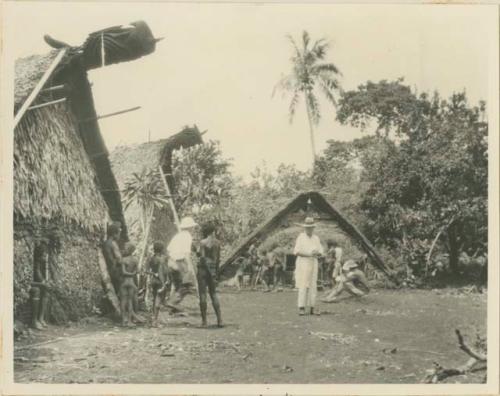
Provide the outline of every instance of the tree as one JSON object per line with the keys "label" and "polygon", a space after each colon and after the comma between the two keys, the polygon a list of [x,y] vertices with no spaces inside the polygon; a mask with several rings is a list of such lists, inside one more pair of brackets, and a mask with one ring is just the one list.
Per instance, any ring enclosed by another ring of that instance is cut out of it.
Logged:
{"label": "tree", "polygon": [[341,122],[363,127],[375,123],[375,131],[385,139],[393,133],[396,142],[387,146],[386,155],[363,169],[364,177],[371,182],[360,208],[367,213],[370,220],[370,236],[390,245],[401,247],[409,264],[420,270],[425,267],[435,239],[440,238],[441,245],[448,255],[450,268],[453,273],[458,273],[460,254],[464,252],[470,255],[485,254],[487,247],[487,141],[488,129],[484,119],[485,104],[481,102],[478,106],[469,106],[465,93],[454,94],[447,100],[441,98],[437,93],[431,96],[425,93],[416,95],[400,80],[393,82],[366,83],[356,90],[344,93],[339,101],[338,118]]}
{"label": "tree", "polygon": [[304,100],[308,118],[312,153],[313,166],[316,158],[316,152],[314,132],[314,126],[319,123],[321,116],[318,95],[318,90],[322,92],[326,99],[335,106],[336,102],[335,96],[341,89],[337,78],[341,73],[335,64],[324,62],[329,45],[324,38],[316,41],[310,46],[310,37],[306,30],[302,35],[302,44],[301,48],[291,36],[287,36],[293,48],[293,55],[291,59],[292,67],[292,72],[280,80],[274,89],[273,94],[278,89],[292,94],[289,109],[289,113],[290,123],[292,121],[301,98]]}
{"label": "tree", "polygon": [[140,173],[133,173],[132,177],[126,181],[123,193],[126,210],[134,202],[140,209],[140,230],[139,234],[142,236],[140,249],[139,268],[142,268],[143,263],[147,247],[149,232],[155,209],[160,209],[168,207],[168,198],[159,173],[158,169],[145,169]]}
{"label": "tree", "polygon": [[181,149],[174,152],[172,160],[173,177],[175,181],[176,191],[174,198],[175,205],[180,215],[196,213],[212,207],[217,206],[221,199],[227,194],[232,184],[232,180],[229,171],[230,161],[222,157],[222,152],[218,141],[208,141],[208,142],[191,147],[187,149]]}

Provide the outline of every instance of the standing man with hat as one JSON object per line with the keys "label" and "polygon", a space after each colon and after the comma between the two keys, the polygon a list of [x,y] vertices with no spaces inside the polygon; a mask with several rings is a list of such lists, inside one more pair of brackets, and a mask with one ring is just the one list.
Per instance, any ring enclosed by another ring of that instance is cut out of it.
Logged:
{"label": "standing man with hat", "polygon": [[169,258],[168,261],[168,268],[175,290],[178,294],[178,298],[174,303],[179,304],[185,296],[186,292],[185,288],[183,288],[183,273],[192,268],[192,261],[191,257],[192,249],[192,243],[193,239],[191,233],[197,225],[197,224],[192,217],[184,217],[179,224],[179,231],[172,239],[168,245],[167,249]]}
{"label": "standing man with hat", "polygon": [[320,315],[318,310],[315,311],[315,303],[317,292],[318,262],[318,258],[322,256],[324,252],[319,237],[314,234],[315,223],[313,217],[307,217],[301,226],[304,227],[304,231],[297,238],[293,254],[297,255],[295,273],[295,282],[298,289],[298,301],[299,315],[305,315],[305,308],[310,306],[310,313]]}

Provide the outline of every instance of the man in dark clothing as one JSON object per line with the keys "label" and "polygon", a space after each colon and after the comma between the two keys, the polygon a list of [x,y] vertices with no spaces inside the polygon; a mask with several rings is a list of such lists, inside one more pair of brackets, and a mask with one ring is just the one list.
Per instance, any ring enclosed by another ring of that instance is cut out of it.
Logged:
{"label": "man in dark clothing", "polygon": [[215,236],[215,227],[207,223],[202,230],[202,239],[200,243],[198,268],[197,269],[197,277],[199,293],[199,302],[202,320],[202,327],[207,327],[207,289],[211,299],[213,307],[217,317],[217,327],[223,327],[220,306],[216,291],[216,282],[220,260],[220,243]]}

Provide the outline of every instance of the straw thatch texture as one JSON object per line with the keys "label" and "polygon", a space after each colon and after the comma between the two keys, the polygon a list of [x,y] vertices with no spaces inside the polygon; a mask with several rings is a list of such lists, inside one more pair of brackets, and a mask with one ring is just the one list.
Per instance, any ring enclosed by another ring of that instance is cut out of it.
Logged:
{"label": "straw thatch texture", "polygon": [[45,72],[49,67],[59,52],[58,50],[54,50],[44,55],[33,55],[28,57],[17,59],[15,63],[15,76],[14,99],[15,113],[35,87]]}
{"label": "straw thatch texture", "polygon": [[[133,173],[140,173],[144,170],[154,169],[161,165],[164,172],[167,175],[171,174],[171,160],[173,151],[182,148],[186,148],[202,143],[201,134],[196,126],[192,128],[186,127],[180,132],[168,138],[146,143],[135,145],[118,147],[111,153],[110,158],[113,172],[116,178],[120,190],[123,190],[128,180],[132,177]],[[167,209],[161,211],[155,210],[150,232],[149,237],[149,241],[159,240],[165,242],[169,240],[176,231],[171,215]],[[139,221],[140,215],[140,208],[133,202],[125,211],[125,217],[131,239],[136,241],[141,238],[140,231]],[[175,186],[171,177],[167,176],[169,187],[173,194],[175,191]]]}
{"label": "straw thatch texture", "polygon": [[28,219],[32,222],[38,222],[57,219],[64,223],[74,223],[88,230],[96,230],[104,226],[107,216],[107,208],[96,183],[94,170],[81,143],[74,121],[65,103],[27,112],[15,132],[14,139],[14,213],[17,218]]}
{"label": "straw thatch texture", "polygon": [[30,321],[31,307],[29,300],[29,292],[33,275],[33,254],[36,241],[42,237],[47,237],[57,227],[60,237],[60,248],[58,252],[52,252],[49,265],[50,271],[49,276],[51,281],[56,285],[51,297],[49,320],[54,323],[64,323],[70,320],[76,320],[91,313],[94,307],[101,307],[103,294],[98,266],[98,258],[100,237],[79,228],[66,225],[56,226],[53,222],[45,227],[35,227],[27,223],[17,223],[14,230],[14,317],[25,322]]}

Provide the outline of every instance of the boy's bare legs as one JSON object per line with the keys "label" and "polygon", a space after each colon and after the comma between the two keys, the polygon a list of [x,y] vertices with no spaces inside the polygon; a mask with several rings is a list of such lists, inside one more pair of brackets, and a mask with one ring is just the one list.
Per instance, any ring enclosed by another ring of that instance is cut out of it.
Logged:
{"label": "boy's bare legs", "polygon": [[39,322],[43,327],[47,327],[47,324],[45,320],[47,312],[49,299],[49,295],[47,290],[45,290],[41,289],[40,311],[39,314]]}
{"label": "boy's bare legs", "polygon": [[122,326],[126,326],[127,324],[128,311],[127,313],[128,302],[127,295],[124,284],[120,288],[120,304],[122,320]]}

